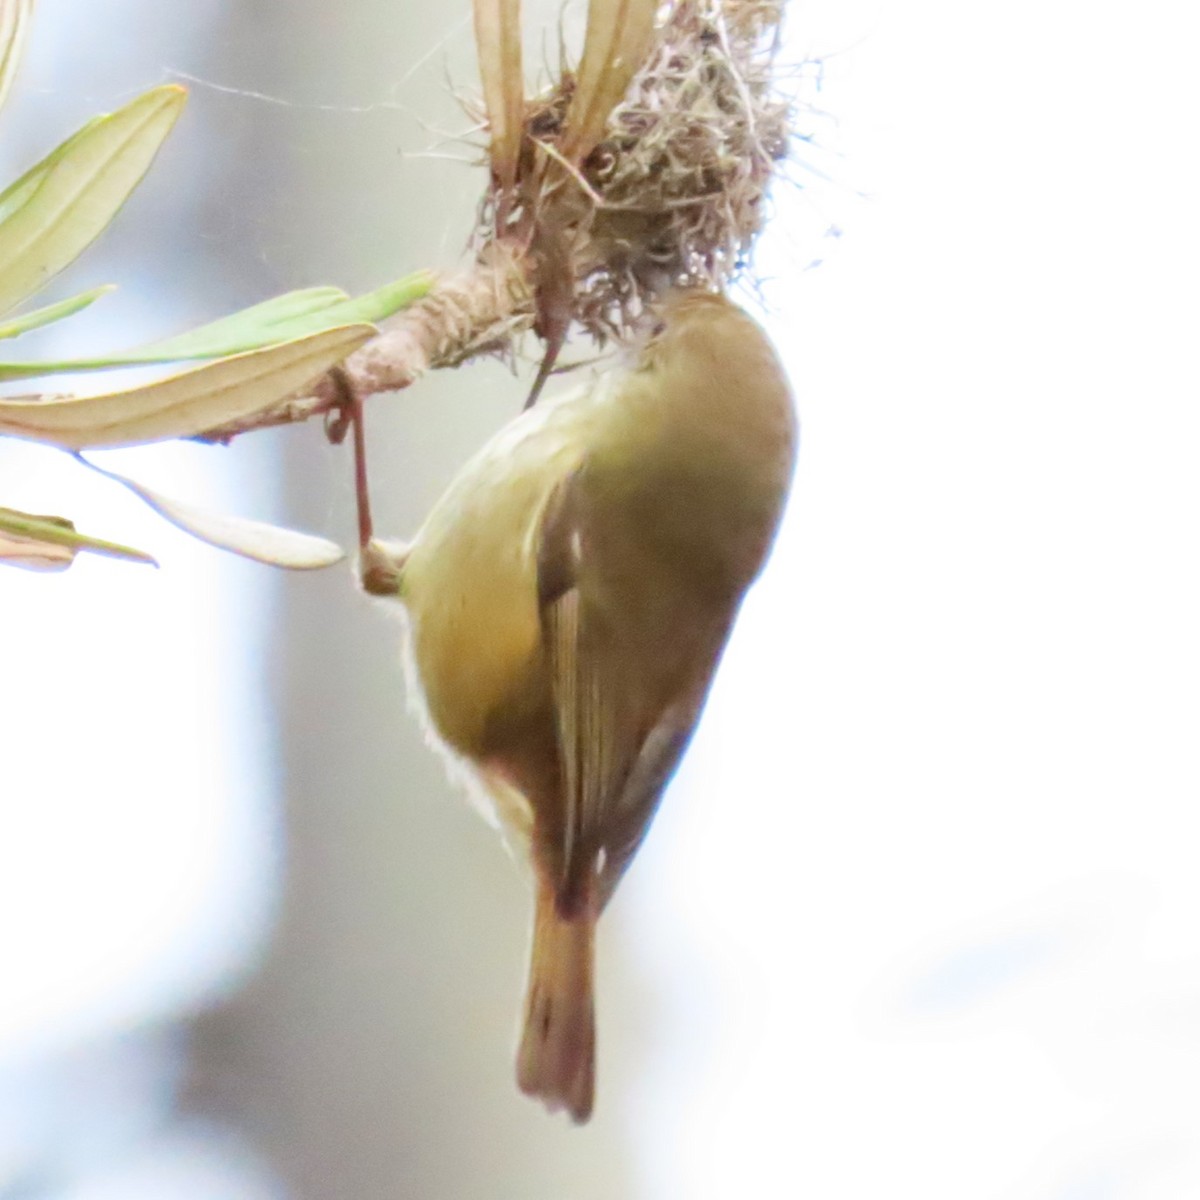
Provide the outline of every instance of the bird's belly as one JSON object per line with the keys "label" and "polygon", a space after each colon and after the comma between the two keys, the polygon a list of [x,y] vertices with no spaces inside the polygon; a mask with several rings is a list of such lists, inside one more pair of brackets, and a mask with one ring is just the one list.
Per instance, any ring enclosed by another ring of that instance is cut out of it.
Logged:
{"label": "bird's belly", "polygon": [[422,682],[428,717],[436,733],[459,753],[475,760],[487,756],[491,731],[509,715],[529,702],[532,692],[540,692],[541,643],[533,588],[518,564],[496,561],[470,574],[477,586],[437,594],[437,603],[413,614],[413,657]]}

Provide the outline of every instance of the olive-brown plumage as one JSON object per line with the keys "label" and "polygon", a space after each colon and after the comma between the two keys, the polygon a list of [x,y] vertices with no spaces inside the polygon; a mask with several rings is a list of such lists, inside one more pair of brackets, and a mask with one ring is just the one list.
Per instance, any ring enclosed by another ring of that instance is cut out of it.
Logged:
{"label": "olive-brown plumage", "polygon": [[482,785],[513,845],[529,854],[535,876],[536,912],[526,1018],[517,1067],[520,1088],[584,1121],[592,1109],[594,1082],[593,927],[648,827],[660,797],[692,734],[741,599],[764,561],[780,518],[796,454],[792,398],[780,362],[759,326],[722,296],[686,292],[666,303],[658,327],[630,368],[613,371],[584,392],[546,400],[501,431],[459,474],[399,561],[399,595],[410,615],[410,657],[431,731]]}

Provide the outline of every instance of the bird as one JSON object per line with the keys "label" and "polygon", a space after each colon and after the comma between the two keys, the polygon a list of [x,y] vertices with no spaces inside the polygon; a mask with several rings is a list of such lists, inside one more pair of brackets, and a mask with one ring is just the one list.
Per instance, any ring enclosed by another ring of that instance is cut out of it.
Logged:
{"label": "bird", "polygon": [[371,542],[363,561],[364,587],[399,600],[407,613],[407,664],[411,691],[431,741],[486,803],[514,853],[531,863],[534,900],[531,964],[516,1069],[518,1088],[582,1124],[592,1114],[595,1087],[594,944],[596,923],[634,856],[693,733],[745,592],[759,574],[775,538],[794,471],[798,435],[793,394],[779,357],[759,323],[720,293],[693,288],[669,294],[623,364],[600,372],[587,386],[545,398],[506,425],[460,470],[410,543]]}

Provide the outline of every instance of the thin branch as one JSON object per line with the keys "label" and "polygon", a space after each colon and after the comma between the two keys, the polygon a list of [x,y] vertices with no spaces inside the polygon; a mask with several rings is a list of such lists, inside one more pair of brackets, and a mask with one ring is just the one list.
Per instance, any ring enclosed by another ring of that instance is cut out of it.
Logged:
{"label": "thin branch", "polygon": [[[440,280],[429,294],[385,324],[378,335],[344,361],[339,368],[348,384],[359,396],[402,390],[430,370],[461,365],[465,361],[507,345],[512,337],[532,325],[533,302],[528,259],[509,243],[494,242],[471,269]],[[253,417],[208,431],[201,440],[225,442],[253,430],[301,422],[340,408],[345,390],[327,373],[306,395],[294,396]]]}

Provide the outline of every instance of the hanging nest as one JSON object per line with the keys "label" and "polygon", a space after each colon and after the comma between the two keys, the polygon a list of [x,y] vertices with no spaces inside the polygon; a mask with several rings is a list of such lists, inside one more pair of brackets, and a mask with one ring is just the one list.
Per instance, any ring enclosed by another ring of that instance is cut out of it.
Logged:
{"label": "hanging nest", "polygon": [[573,319],[598,340],[624,335],[647,304],[672,285],[724,288],[747,263],[766,216],[766,193],[779,164],[788,154],[792,104],[779,85],[777,58],[782,0],[680,0],[670,5],[592,0],[583,57],[577,70],[564,69],[558,82],[526,102],[511,25],[503,41],[490,35],[477,7],[477,30],[491,143],[491,179],[474,236],[478,253],[486,260],[496,241],[518,247],[531,263],[538,332],[550,339]]}
{"label": "hanging nest", "polygon": [[648,305],[673,286],[724,289],[750,262],[754,243],[767,218],[767,191],[788,160],[795,109],[779,54],[783,0],[590,0],[581,61],[531,99],[525,95],[520,33],[520,0],[472,0],[484,98],[475,115],[487,131],[490,175],[473,234],[474,261],[468,269],[439,279],[427,296],[384,324],[381,333],[315,386],[311,395],[294,398],[261,415],[212,431],[221,440],[250,429],[343,410],[346,391],[363,396],[405,388],[431,369],[456,366],[485,353],[511,354],[515,340],[532,327],[547,345],[535,394],[574,324],[602,343],[627,337]]}

